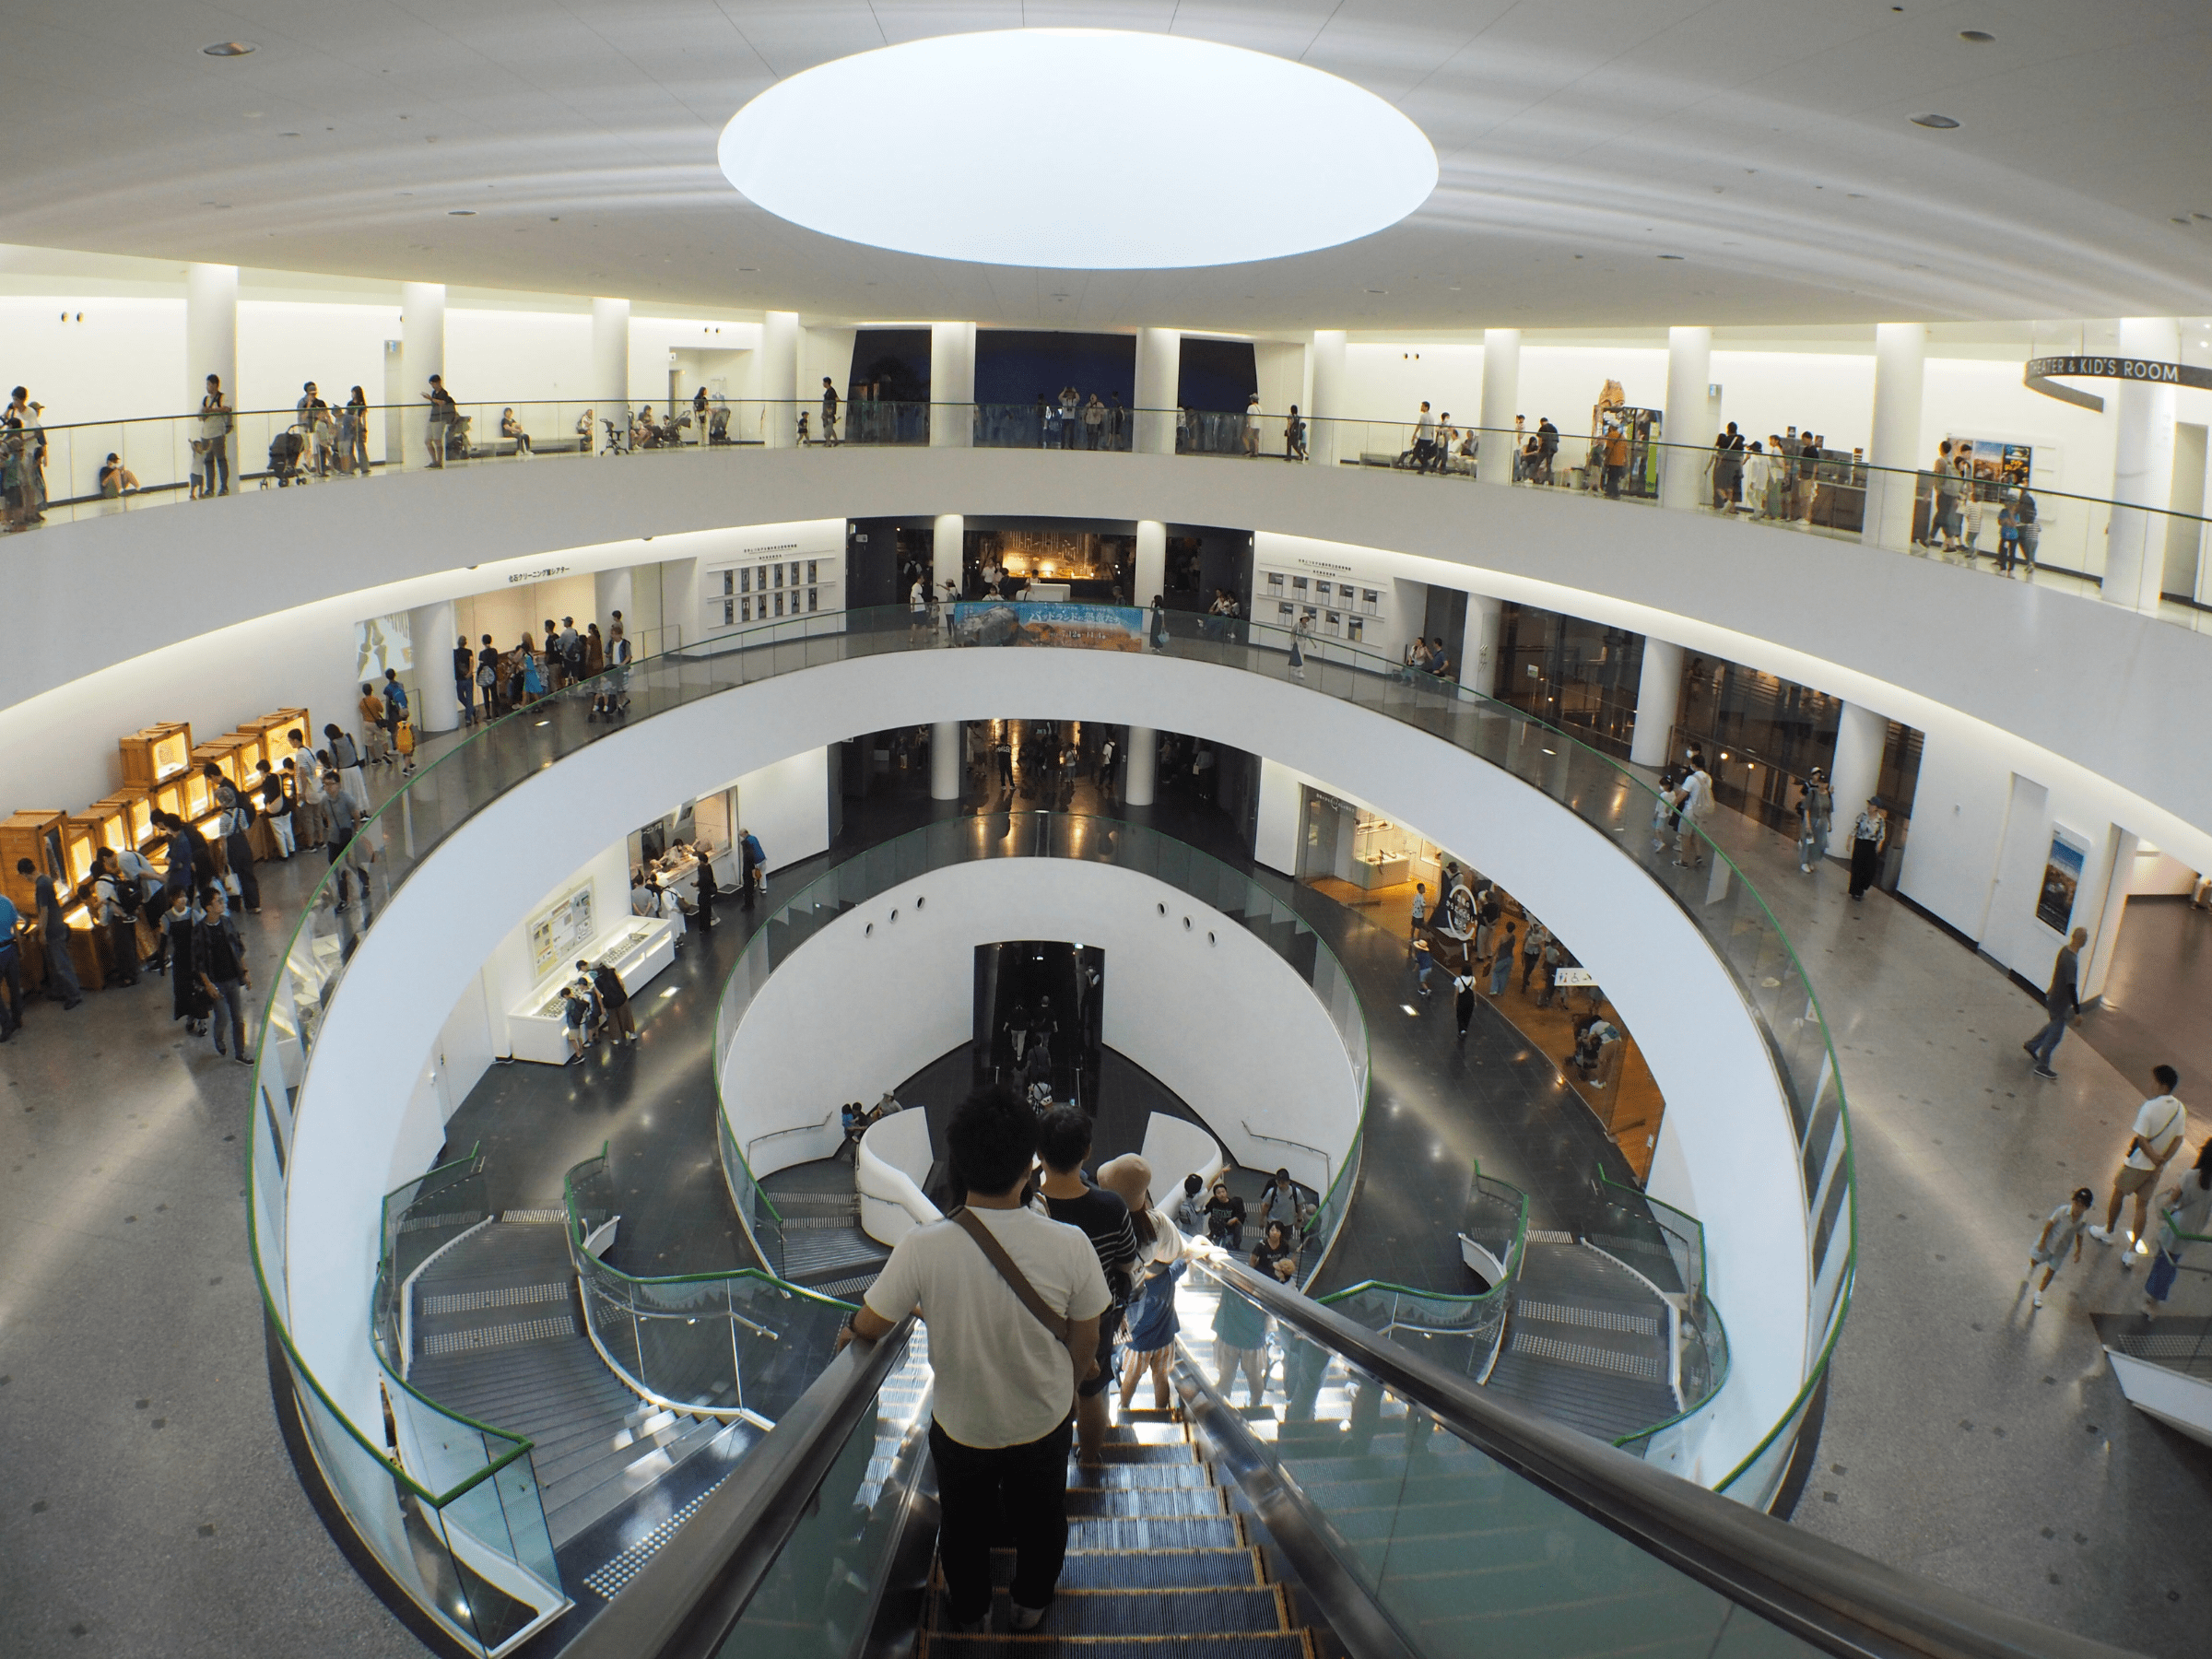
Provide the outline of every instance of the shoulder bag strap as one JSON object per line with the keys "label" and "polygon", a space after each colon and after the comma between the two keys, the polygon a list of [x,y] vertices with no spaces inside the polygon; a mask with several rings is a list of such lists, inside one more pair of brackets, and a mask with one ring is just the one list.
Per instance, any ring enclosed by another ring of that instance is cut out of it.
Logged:
{"label": "shoulder bag strap", "polygon": [[1053,1312],[1024,1275],[989,1229],[969,1208],[962,1206],[949,1216],[975,1242],[1025,1307],[1057,1339],[1065,1341],[1070,1322],[1065,1316]]}

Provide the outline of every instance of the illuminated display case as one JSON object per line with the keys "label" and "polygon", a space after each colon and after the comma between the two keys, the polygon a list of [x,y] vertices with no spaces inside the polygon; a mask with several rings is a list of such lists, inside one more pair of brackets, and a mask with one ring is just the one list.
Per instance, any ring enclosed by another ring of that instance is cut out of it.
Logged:
{"label": "illuminated display case", "polygon": [[86,809],[81,818],[95,827],[95,843],[123,850],[138,850],[150,836],[152,802],[150,790],[127,790],[104,797]]}
{"label": "illuminated display case", "polygon": [[193,745],[189,723],[159,723],[118,740],[124,782],[135,785],[152,786],[182,773],[189,763]]}
{"label": "illuminated display case", "polygon": [[[508,1014],[509,1052],[513,1058],[559,1065],[568,1061],[561,989],[577,979],[574,958],[564,954],[564,959],[555,965]],[[645,984],[675,959],[675,924],[667,919],[626,916],[612,930],[591,940],[589,948],[577,953],[594,964],[611,964],[633,1001]]]}
{"label": "illuminated display case", "polygon": [[89,817],[73,816],[64,821],[61,831],[64,869],[61,884],[66,892],[90,877],[97,852],[101,844],[102,821]]}
{"label": "illuminated display case", "polygon": [[33,914],[33,877],[17,873],[17,861],[29,858],[36,868],[58,875],[59,837],[67,815],[57,809],[23,809],[0,821],[0,888],[28,920]]}
{"label": "illuminated display case", "polygon": [[1435,895],[1441,872],[1441,850],[1403,826],[1362,809],[1357,813],[1352,866],[1356,883],[1370,889],[1415,881],[1427,882]]}

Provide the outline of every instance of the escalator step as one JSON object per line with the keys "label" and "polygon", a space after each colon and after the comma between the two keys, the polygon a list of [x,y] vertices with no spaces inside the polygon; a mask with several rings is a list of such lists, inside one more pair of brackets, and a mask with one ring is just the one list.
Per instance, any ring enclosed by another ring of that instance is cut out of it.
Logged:
{"label": "escalator step", "polygon": [[[1109,1588],[1077,1589],[1064,1584],[1055,1595],[1048,1623],[1054,1637],[1092,1639],[1144,1635],[1174,1636],[1187,1632],[1288,1633],[1286,1609],[1277,1587],[1160,1586],[1130,1581]],[[994,1597],[994,1624],[1006,1628],[1011,1598],[1002,1588]],[[932,1598],[935,1634],[944,1635],[945,1602],[941,1594]]]}
{"label": "escalator step", "polygon": [[1026,1636],[992,1634],[975,1638],[932,1632],[924,1635],[916,1645],[917,1659],[980,1659],[994,1653],[1020,1654],[1025,1659],[1135,1659],[1141,1655],[1168,1654],[1177,1659],[1312,1659],[1313,1648],[1304,1632],[1145,1635],[1126,1637],[1063,1637],[1041,1632]]}
{"label": "escalator step", "polygon": [[1209,1485],[1202,1487],[1147,1487],[1119,1489],[1071,1488],[1067,1494],[1066,1510],[1069,1518],[1218,1516],[1227,1512],[1220,1488]]}
{"label": "escalator step", "polygon": [[1219,1515],[1212,1517],[1105,1518],[1070,1518],[1069,1546],[1090,1549],[1145,1550],[1184,1547],[1231,1547],[1243,1543],[1235,1517]]}
{"label": "escalator step", "polygon": [[[1113,1588],[1127,1582],[1139,1571],[1153,1588],[1175,1586],[1247,1588],[1265,1583],[1256,1550],[1248,1547],[1201,1548],[1157,1548],[1141,1551],[1069,1549],[1059,1583],[1062,1590]],[[1002,1587],[1011,1581],[1016,1555],[1010,1547],[992,1551],[993,1582]]]}
{"label": "escalator step", "polygon": [[1099,1489],[1123,1490],[1162,1488],[1211,1488],[1214,1484],[1209,1471],[1195,1462],[1187,1464],[1128,1463],[1079,1468],[1071,1475],[1070,1492]]}

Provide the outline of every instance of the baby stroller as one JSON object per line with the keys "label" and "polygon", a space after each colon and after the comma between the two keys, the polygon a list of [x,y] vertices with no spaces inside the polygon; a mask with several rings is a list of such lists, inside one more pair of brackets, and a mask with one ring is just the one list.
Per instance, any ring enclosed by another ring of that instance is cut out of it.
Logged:
{"label": "baby stroller", "polygon": [[445,444],[445,459],[465,461],[470,458],[472,448],[469,435],[474,418],[455,413],[448,424]]}
{"label": "baby stroller", "polygon": [[288,487],[291,483],[304,481],[306,475],[301,461],[306,449],[307,436],[301,429],[294,427],[278,433],[271,441],[268,453],[268,470],[279,488]]}

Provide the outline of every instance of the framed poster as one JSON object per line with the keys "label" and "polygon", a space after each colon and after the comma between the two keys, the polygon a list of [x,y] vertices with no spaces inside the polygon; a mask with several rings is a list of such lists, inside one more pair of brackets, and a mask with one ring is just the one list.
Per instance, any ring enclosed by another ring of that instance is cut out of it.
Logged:
{"label": "framed poster", "polygon": [[529,935],[535,973],[541,979],[561,962],[573,959],[594,935],[593,885],[587,880],[533,920]]}
{"label": "framed poster", "polygon": [[2062,935],[2067,932],[2088,851],[2086,841],[2054,825],[2037,900],[2036,919]]}

